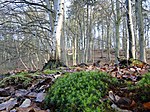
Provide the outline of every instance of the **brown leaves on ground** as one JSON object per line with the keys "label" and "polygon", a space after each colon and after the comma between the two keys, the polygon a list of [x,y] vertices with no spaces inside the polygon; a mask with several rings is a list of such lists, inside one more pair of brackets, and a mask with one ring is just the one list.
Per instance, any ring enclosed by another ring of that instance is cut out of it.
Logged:
{"label": "brown leaves on ground", "polygon": [[[23,88],[23,85],[20,82],[18,85],[22,86],[20,89],[19,86],[8,85],[8,87],[6,87],[0,88],[0,111],[3,112],[7,111],[26,112],[48,112],[51,110],[43,110],[42,107],[44,102],[43,102],[46,95],[46,91],[48,91],[48,89],[53,83],[56,78],[64,74],[62,73],[51,74],[45,75],[47,74],[41,74],[37,76],[27,75],[28,77],[32,79],[31,83],[28,88]],[[102,72],[106,72],[112,76],[118,78],[119,81],[129,81],[133,84],[134,84],[141,79],[143,74],[147,73],[149,70],[149,64],[148,64],[134,60],[124,60],[118,59],[120,62],[117,64],[110,63],[108,64],[103,64],[103,65],[98,61],[90,65],[83,63],[77,65],[71,68],[64,69],[64,73],[66,72],[70,72],[89,71],[96,70]],[[135,96],[137,91],[129,91],[127,87],[118,85],[118,87],[111,87],[112,91],[109,91],[108,96],[113,105],[111,106],[114,108],[119,111],[123,111],[130,112],[130,111],[135,109],[136,110],[135,108],[141,108],[138,110],[150,110],[150,102],[141,102],[136,99],[133,99],[133,96]],[[18,73],[12,73],[14,74],[9,74],[11,75],[15,75]],[[140,102],[141,106],[142,107],[138,107],[138,106]],[[108,98],[104,98],[105,100]]]}
{"label": "brown leaves on ground", "polygon": [[150,102],[147,102],[143,104],[144,108],[150,110]]}
{"label": "brown leaves on ground", "polygon": [[58,76],[61,76],[58,74],[52,74],[44,75],[46,74],[42,74],[38,76],[33,76],[31,77],[35,80],[31,82],[32,84],[28,88],[24,88],[20,89],[21,88],[16,88],[16,86],[10,85],[9,86],[4,88],[0,88],[0,112],[3,111],[3,112],[7,111],[22,112],[49,112],[49,110],[42,110],[41,108],[43,105],[46,94],[46,92],[50,86]]}
{"label": "brown leaves on ground", "polygon": [[[123,59],[125,60],[119,60],[121,61],[117,64],[115,64],[111,63],[102,65],[100,63],[98,66],[94,66],[97,65],[94,63],[88,66],[84,67],[77,66],[75,69],[76,70],[84,71],[97,70],[102,72],[106,72],[112,76],[112,77],[116,77],[119,81],[127,82],[131,84],[131,85],[135,85],[136,83],[142,79],[142,76],[150,71],[149,64],[143,62],[139,60],[127,60]],[[118,87],[114,87],[113,90],[116,93],[113,93],[115,98],[116,97],[120,99],[119,100],[115,99],[113,100],[111,99],[114,105],[113,106],[119,111],[125,111],[129,112],[130,111],[134,111],[139,112],[137,111],[143,112],[147,112],[150,108],[150,103],[148,102],[144,103],[143,101],[139,101],[142,100],[136,95],[144,95],[144,91],[141,90],[141,89],[133,91],[128,90],[127,84],[122,87],[121,85],[118,85]],[[149,101],[150,101],[150,99],[146,99]],[[146,92],[145,95],[147,94]],[[145,88],[144,86],[143,88]],[[118,94],[119,93],[121,94]]]}

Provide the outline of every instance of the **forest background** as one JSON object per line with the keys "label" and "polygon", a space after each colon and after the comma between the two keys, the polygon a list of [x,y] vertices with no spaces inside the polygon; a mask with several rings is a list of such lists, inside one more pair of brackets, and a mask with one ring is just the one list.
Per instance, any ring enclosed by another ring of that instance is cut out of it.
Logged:
{"label": "forest background", "polygon": [[20,69],[29,69],[33,70],[37,69],[41,69],[44,64],[50,59],[54,59],[59,60],[70,66],[73,65],[84,62],[87,63],[92,63],[99,60],[104,63],[117,62],[117,57],[126,58],[135,58],[150,63],[150,33],[149,29],[150,25],[150,0],[1,0],[0,3],[0,72],[3,73],[9,70]]}

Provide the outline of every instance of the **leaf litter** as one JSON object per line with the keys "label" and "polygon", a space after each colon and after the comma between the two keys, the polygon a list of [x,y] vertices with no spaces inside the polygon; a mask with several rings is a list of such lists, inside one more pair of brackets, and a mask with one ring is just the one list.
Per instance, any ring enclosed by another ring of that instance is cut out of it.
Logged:
{"label": "leaf litter", "polygon": [[[150,94],[148,90],[146,92],[146,90],[142,92],[141,93],[142,89],[137,87],[131,89],[130,86],[134,86],[135,85],[142,79],[143,75],[149,72],[150,68],[149,64],[140,61],[135,63],[135,59],[134,61],[130,60],[122,60],[118,59],[120,63],[116,64],[111,63],[102,65],[99,60],[96,62],[90,65],[83,63],[77,65],[73,67],[71,67],[61,68],[61,72],[57,72],[54,74],[44,74],[43,72],[39,72],[38,75],[33,75],[32,77],[32,74],[27,72],[26,78],[24,79],[18,79],[21,77],[17,77],[17,79],[18,83],[11,79],[6,79],[7,85],[2,85],[0,89],[0,111],[3,112],[7,111],[14,112],[48,112],[51,110],[44,110],[43,105],[45,97],[49,87],[52,85],[57,78],[62,76],[63,78],[64,73],[69,72],[90,71],[96,70],[102,72],[106,72],[112,76],[112,77],[116,77],[120,83],[121,84],[117,87],[113,87],[113,84],[109,91],[107,96],[105,96],[105,98],[99,100],[102,102],[106,100],[110,100],[111,102],[111,107],[115,109],[116,111],[127,112],[146,112],[150,111],[150,100],[148,96],[148,99],[141,100],[138,96],[139,95],[148,95]],[[14,74],[7,75],[2,77],[2,80],[6,80],[4,79],[13,76],[14,77],[18,75],[18,73],[15,73],[11,72]],[[32,79],[29,83],[24,81],[28,78]],[[150,87],[149,82],[148,85],[144,85],[143,88],[148,87],[146,86]],[[150,82],[150,78],[146,79]],[[60,70],[59,67],[58,70]],[[20,82],[22,81],[23,83]]]}

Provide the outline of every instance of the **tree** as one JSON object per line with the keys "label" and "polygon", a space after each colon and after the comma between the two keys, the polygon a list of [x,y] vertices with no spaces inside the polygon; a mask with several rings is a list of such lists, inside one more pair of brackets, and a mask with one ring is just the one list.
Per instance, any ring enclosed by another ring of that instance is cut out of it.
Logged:
{"label": "tree", "polygon": [[143,19],[142,8],[142,0],[135,0],[135,2],[136,6],[135,4],[136,8],[135,6],[136,14],[137,24],[138,28],[139,38],[140,54],[140,60],[144,61],[145,63],[146,61],[145,46],[144,31]]}
{"label": "tree", "polygon": [[[120,40],[119,28],[121,19],[120,12],[120,7],[119,0],[116,0],[116,11],[115,24],[115,29],[116,31],[115,32],[116,36],[115,34],[116,38],[116,46],[115,53],[115,57],[119,57],[119,47],[120,43],[119,38]],[[117,60],[117,59],[116,58],[116,60]]]}
{"label": "tree", "polygon": [[132,11],[131,0],[126,0],[127,15],[127,23],[128,27],[129,41],[129,58],[134,58],[135,60],[135,39],[133,27],[132,15]]}
{"label": "tree", "polygon": [[59,60],[61,59],[61,50],[62,52],[61,47],[61,39],[62,29],[63,23],[64,9],[64,0],[56,0],[54,1],[57,6],[56,15],[55,25],[54,32],[54,38],[56,38],[56,59]]}

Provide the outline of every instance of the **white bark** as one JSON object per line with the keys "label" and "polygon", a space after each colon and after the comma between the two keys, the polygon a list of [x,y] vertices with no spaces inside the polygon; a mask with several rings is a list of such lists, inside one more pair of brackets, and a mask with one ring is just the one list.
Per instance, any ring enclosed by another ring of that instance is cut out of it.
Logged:
{"label": "white bark", "polygon": [[54,5],[58,4],[57,5],[56,7],[55,5],[55,9],[57,6],[57,13],[55,23],[54,34],[55,39],[56,37],[56,59],[60,60],[61,58],[61,36],[63,23],[64,10],[63,12],[64,8],[64,0],[53,0],[55,1]]}
{"label": "white bark", "polygon": [[131,0],[126,0],[127,12],[127,22],[128,26],[129,40],[129,58],[134,58],[135,60],[135,39],[133,27],[132,17],[132,13]]}

